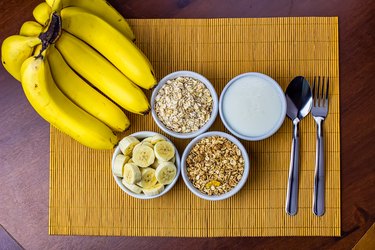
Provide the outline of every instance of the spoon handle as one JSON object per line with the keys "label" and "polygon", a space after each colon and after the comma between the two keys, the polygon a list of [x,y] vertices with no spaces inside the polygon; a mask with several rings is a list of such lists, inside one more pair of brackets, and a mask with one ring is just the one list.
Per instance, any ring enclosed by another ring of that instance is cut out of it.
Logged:
{"label": "spoon handle", "polygon": [[323,125],[323,120],[317,120],[317,132],[316,155],[316,164],[314,182],[313,208],[313,213],[318,216],[322,216],[325,212],[325,183],[324,152],[324,148]]}
{"label": "spoon handle", "polygon": [[287,191],[286,200],[286,213],[292,216],[296,214],[298,209],[298,196],[299,174],[299,147],[300,143],[299,132],[299,123],[293,123],[293,137],[291,151],[291,156],[289,174]]}

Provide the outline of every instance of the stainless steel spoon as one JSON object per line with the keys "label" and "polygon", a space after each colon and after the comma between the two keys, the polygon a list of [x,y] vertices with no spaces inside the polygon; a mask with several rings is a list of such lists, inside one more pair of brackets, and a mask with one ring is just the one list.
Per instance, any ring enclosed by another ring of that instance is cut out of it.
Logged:
{"label": "stainless steel spoon", "polygon": [[298,208],[298,194],[299,172],[299,147],[300,143],[299,136],[299,122],[310,112],[312,105],[312,95],[310,87],[308,82],[303,76],[298,76],[293,79],[288,86],[286,90],[287,112],[287,116],[292,120],[293,124],[293,137],[291,151],[291,155],[289,175],[287,192],[286,199],[286,213],[290,215],[296,215]]}

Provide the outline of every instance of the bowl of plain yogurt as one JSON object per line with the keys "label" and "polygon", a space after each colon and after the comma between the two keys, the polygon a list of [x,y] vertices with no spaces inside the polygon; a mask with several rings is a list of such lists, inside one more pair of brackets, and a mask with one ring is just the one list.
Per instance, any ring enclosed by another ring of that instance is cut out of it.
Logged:
{"label": "bowl of plain yogurt", "polygon": [[242,139],[252,141],[262,140],[271,136],[280,128],[284,121],[286,114],[286,101],[284,92],[276,81],[270,77],[264,74],[253,72],[249,72],[237,76],[228,82],[221,94],[219,102],[219,114],[226,128],[234,135]]}

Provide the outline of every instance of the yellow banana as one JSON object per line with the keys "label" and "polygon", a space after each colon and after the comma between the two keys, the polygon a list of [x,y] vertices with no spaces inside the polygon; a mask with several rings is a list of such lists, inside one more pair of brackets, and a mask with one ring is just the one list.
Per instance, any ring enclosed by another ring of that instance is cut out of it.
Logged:
{"label": "yellow banana", "polygon": [[49,21],[51,13],[52,13],[51,7],[45,2],[42,2],[34,8],[33,13],[33,15],[36,21],[42,25],[43,27],[47,25]]}
{"label": "yellow banana", "polygon": [[68,7],[61,10],[62,25],[64,30],[79,38],[96,49],[132,81],[139,86],[146,89],[152,88],[156,83],[156,81],[152,67],[145,55],[127,38],[113,27],[97,16],[88,12],[81,8],[75,7]]}
{"label": "yellow banana", "polygon": [[149,103],[147,98],[141,89],[134,84],[119,71],[108,61],[92,48],[82,41],[66,32],[62,32],[61,36],[56,42],[56,46],[60,53],[71,68],[101,91],[107,96],[122,107],[127,110],[134,113],[143,114],[149,112]]}
{"label": "yellow banana", "polygon": [[66,63],[61,55],[53,45],[50,45],[47,58],[51,71],[54,80],[59,89],[71,100],[78,106],[104,123],[115,131],[123,131],[130,126],[130,121],[121,109],[107,98],[90,86],[73,71]]}
{"label": "yellow banana", "polygon": [[45,55],[45,50],[42,55],[37,57],[32,56],[23,63],[21,70],[21,80],[23,89],[28,100],[35,110],[46,120],[54,126],[74,139],[86,146],[97,149],[112,149],[119,140],[108,127],[92,116],[84,111],[67,98],[56,86],[52,77]]}
{"label": "yellow banana", "polygon": [[29,37],[18,35],[14,35],[5,39],[2,44],[1,51],[1,60],[4,67],[13,77],[19,81],[21,81],[21,67],[23,62],[32,55],[35,45],[41,44],[41,40],[37,37]]}
{"label": "yellow banana", "polygon": [[79,7],[86,10],[91,13],[101,18],[115,28],[132,41],[135,41],[135,36],[129,25],[123,16],[114,8],[110,4],[110,3],[104,0],[46,0],[47,4],[54,10],[60,10],[63,8],[74,6],[72,7]]}
{"label": "yellow banana", "polygon": [[20,35],[25,36],[35,37],[39,36],[39,34],[43,32],[43,27],[38,23],[34,21],[27,21],[23,23],[19,32]]}

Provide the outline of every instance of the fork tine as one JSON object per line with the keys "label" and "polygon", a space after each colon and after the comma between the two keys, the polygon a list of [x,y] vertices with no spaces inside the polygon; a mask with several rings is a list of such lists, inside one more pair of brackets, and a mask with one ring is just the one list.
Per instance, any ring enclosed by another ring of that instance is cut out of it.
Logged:
{"label": "fork tine", "polygon": [[316,101],[316,106],[320,106],[320,90],[321,86],[320,88],[321,82],[321,78],[322,77],[318,76],[317,86]]}
{"label": "fork tine", "polygon": [[325,102],[325,106],[329,105],[328,104],[328,100],[329,90],[329,77],[327,77],[326,88],[326,93]]}
{"label": "fork tine", "polygon": [[325,100],[324,95],[325,91],[324,93],[325,88],[324,90],[325,80],[325,76],[322,77],[321,86],[321,93],[320,102],[320,106],[324,106],[324,98]]}

